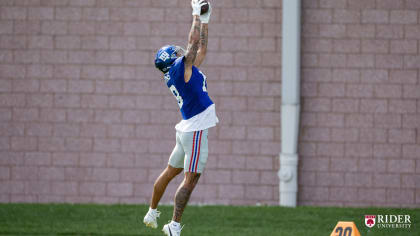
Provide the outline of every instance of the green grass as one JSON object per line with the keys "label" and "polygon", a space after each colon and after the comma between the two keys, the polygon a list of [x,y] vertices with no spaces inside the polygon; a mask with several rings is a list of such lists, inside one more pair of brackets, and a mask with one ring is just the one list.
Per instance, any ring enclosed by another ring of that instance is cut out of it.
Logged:
{"label": "green grass", "polygon": [[[338,221],[354,221],[362,236],[384,236],[389,235],[396,236],[401,235],[420,236],[420,209],[391,209],[369,208],[300,207],[296,208],[268,207],[196,206],[188,206],[183,217],[184,229],[181,236],[225,236],[242,235],[269,236],[273,235],[284,236],[329,236]],[[140,235],[144,236],[161,235],[161,226],[170,220],[172,212],[172,206],[163,206],[158,208],[162,213],[159,222],[159,228],[155,230],[144,227],[141,221],[149,206],[142,205],[82,205],[60,204],[0,204],[0,235],[129,235]],[[364,214],[410,214],[412,219],[412,229],[374,229],[369,230],[364,225]]]}

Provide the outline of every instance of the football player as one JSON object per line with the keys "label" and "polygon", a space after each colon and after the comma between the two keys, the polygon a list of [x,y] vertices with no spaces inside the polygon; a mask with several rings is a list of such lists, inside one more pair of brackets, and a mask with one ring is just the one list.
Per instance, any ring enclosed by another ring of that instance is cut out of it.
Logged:
{"label": "football player", "polygon": [[148,227],[157,228],[157,219],[161,213],[157,209],[158,204],[167,186],[172,179],[184,170],[184,178],[177,190],[175,195],[173,217],[171,222],[163,226],[163,232],[169,236],[179,236],[182,228],[180,224],[182,215],[192,192],[196,185],[205,167],[208,156],[208,129],[215,126],[218,121],[213,101],[209,97],[207,89],[207,79],[203,72],[198,69],[202,63],[206,55],[208,36],[208,25],[212,9],[210,3],[207,13],[201,15],[201,7],[207,3],[203,0],[192,0],[191,4],[192,8],[193,21],[189,36],[188,46],[186,50],[178,46],[170,45],[164,46],[157,52],[155,60],[155,65],[163,74],[164,81],[172,94],[176,99],[182,115],[182,120],[175,126],[176,132],[176,144],[169,158],[168,165],[155,182],[149,210],[144,218],[144,222]]}

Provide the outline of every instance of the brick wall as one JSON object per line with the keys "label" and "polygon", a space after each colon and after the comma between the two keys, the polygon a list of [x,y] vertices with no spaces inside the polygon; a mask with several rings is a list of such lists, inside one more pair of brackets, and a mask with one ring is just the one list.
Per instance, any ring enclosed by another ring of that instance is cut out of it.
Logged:
{"label": "brick wall", "polygon": [[[160,79],[161,75],[153,66],[154,52],[163,45],[170,43],[185,45],[191,22],[190,0],[0,0],[0,202],[61,202],[146,203],[150,196],[154,180],[165,166],[175,142],[174,126],[180,118],[176,102]],[[412,206],[420,204],[420,138],[417,131],[420,126],[420,91],[418,75],[419,4],[414,0],[303,0],[302,79],[302,128],[300,143],[299,203],[305,205],[377,205]],[[210,95],[216,103],[220,124],[209,132],[210,155],[206,171],[191,200],[195,203],[238,204],[278,204],[278,154],[280,150],[281,0],[213,0],[214,10],[210,26],[208,55],[202,69],[207,75]],[[169,186],[163,201],[169,203],[181,178]]]}
{"label": "brick wall", "polygon": [[301,161],[299,202],[304,205],[383,206],[420,206],[420,97],[419,74],[420,59],[419,55],[420,23],[420,1],[414,0],[309,0],[304,2],[303,21],[302,115],[300,145]]}
{"label": "brick wall", "polygon": [[[0,18],[0,197],[0,202],[61,202],[146,203],[150,198],[154,180],[167,164],[168,157],[175,143],[175,125],[181,118],[176,101],[162,80],[162,74],[154,68],[153,61],[156,50],[162,46],[171,43],[186,46],[191,20],[190,0],[2,0]],[[220,125],[210,131],[210,155],[207,169],[192,199],[194,203],[253,204],[259,202],[275,204],[278,200],[276,169],[279,150],[280,96],[279,42],[280,18],[278,1],[224,1],[216,0],[210,27],[209,48],[203,71],[207,74],[210,93],[217,106]],[[169,187],[163,201],[167,203],[172,201],[179,179]],[[240,3],[241,8],[233,8]]]}

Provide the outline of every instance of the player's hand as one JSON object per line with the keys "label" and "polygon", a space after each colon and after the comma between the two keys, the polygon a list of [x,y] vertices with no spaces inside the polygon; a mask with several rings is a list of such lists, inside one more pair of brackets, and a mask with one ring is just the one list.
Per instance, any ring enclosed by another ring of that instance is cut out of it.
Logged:
{"label": "player's hand", "polygon": [[[203,23],[208,24],[209,22],[212,11],[212,8],[210,2],[208,2],[209,6],[209,7],[208,11],[204,14],[200,15],[200,19],[201,23]],[[201,2],[204,0],[199,1]]]}
{"label": "player's hand", "polygon": [[192,0],[191,3],[192,9],[192,13],[193,17],[195,15],[200,16],[201,12],[201,5],[199,0]]}

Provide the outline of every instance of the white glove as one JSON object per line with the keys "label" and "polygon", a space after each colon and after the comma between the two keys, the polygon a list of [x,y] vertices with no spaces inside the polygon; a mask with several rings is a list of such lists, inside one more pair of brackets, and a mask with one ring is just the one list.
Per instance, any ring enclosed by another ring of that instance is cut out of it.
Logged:
{"label": "white glove", "polygon": [[210,2],[208,2],[209,6],[209,10],[204,14],[200,15],[200,19],[201,23],[203,23],[208,24],[209,22],[212,10],[212,8]]}
{"label": "white glove", "polygon": [[192,0],[191,2],[192,10],[192,14],[193,16],[196,15],[200,16],[201,12],[201,5],[199,1],[200,0]]}

